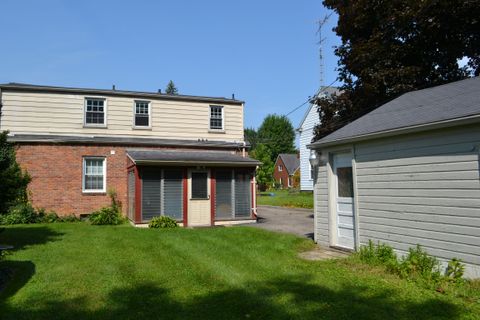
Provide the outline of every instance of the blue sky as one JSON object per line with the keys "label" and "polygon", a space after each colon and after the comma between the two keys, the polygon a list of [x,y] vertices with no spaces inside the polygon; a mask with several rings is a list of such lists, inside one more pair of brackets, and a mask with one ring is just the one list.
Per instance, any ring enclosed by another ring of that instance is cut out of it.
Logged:
{"label": "blue sky", "polygon": [[[182,94],[230,97],[233,92],[236,97],[245,101],[245,127],[257,127],[268,113],[285,114],[303,102],[316,91],[319,85],[319,70],[317,21],[328,13],[319,0],[285,1],[212,1],[90,1],[2,1],[0,61],[0,83],[13,82],[79,87],[108,88],[115,84],[118,89],[149,91],[163,90],[170,79],[174,81]],[[325,83],[329,84],[336,79],[336,59],[332,47],[339,44],[339,40],[331,30],[337,21],[333,15],[324,29]],[[296,128],[306,106],[289,116]]]}

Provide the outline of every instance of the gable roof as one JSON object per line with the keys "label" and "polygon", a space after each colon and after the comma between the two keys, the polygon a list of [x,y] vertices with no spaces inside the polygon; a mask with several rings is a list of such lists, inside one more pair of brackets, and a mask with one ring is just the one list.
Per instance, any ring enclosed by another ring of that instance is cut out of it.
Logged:
{"label": "gable roof", "polygon": [[355,140],[361,140],[383,134],[401,132],[406,130],[430,128],[434,125],[443,126],[460,120],[469,121],[480,121],[480,76],[425,89],[406,93],[330,134],[309,146],[313,148],[321,146],[337,144]]}
{"label": "gable roof", "polygon": [[95,94],[113,96],[118,96],[138,98],[143,98],[165,100],[190,101],[196,102],[217,103],[221,103],[238,105],[242,105],[244,101],[234,99],[230,99],[222,97],[212,97],[183,95],[173,95],[155,92],[148,92],[106,89],[80,88],[37,85],[21,83],[9,83],[5,84],[0,84],[0,90],[9,90],[33,92],[62,93],[87,94]]}
{"label": "gable roof", "polygon": [[289,175],[292,175],[298,169],[300,165],[300,161],[297,155],[298,154],[287,154],[283,153],[278,155],[277,160],[278,162],[278,158],[281,158],[284,164]]}
{"label": "gable roof", "polygon": [[[339,89],[336,87],[325,86],[321,86],[315,95],[315,97],[324,96],[329,96],[339,92]],[[298,132],[302,127],[310,111],[315,105],[314,103],[310,103],[308,108],[307,108],[305,113],[297,128]]]}

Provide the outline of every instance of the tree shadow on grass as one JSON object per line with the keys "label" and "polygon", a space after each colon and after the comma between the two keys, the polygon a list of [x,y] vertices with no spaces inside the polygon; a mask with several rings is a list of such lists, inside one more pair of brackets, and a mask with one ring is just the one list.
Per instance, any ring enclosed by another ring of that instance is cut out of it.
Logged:
{"label": "tree shadow on grass", "polygon": [[32,277],[35,273],[35,265],[30,261],[12,261],[9,260],[0,262],[0,307],[3,301],[12,296],[26,284]]}
{"label": "tree shadow on grass", "polygon": [[87,297],[53,301],[39,301],[35,307],[28,305],[13,307],[4,305],[4,319],[142,319],[280,319],[390,319],[452,319],[459,316],[460,308],[442,299],[424,299],[419,301],[418,296],[408,300],[400,298],[398,291],[352,285],[344,285],[335,290],[319,285],[306,283],[306,279],[279,279],[271,282],[250,283],[240,288],[214,291],[209,294],[197,295],[193,293],[183,301],[173,297],[169,290],[150,283],[145,283],[129,288],[120,288],[109,293],[108,302],[103,308],[91,311],[87,303]]}
{"label": "tree shadow on grass", "polygon": [[46,226],[34,226],[30,227],[13,227],[5,228],[0,234],[0,244],[6,244],[14,246],[13,251],[21,250],[28,246],[43,244],[50,242],[59,240],[64,233],[59,232],[50,228]]}

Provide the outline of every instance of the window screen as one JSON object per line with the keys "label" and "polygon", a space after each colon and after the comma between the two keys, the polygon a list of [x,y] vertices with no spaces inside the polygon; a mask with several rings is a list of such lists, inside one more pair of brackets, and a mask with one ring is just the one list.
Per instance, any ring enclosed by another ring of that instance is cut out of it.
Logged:
{"label": "window screen", "polygon": [[161,169],[152,168],[147,170],[143,170],[141,175],[142,179],[142,220],[147,221],[153,218],[161,215]]}
{"label": "window screen", "polygon": [[223,107],[221,106],[210,106],[210,129],[223,129]]}
{"label": "window screen", "polygon": [[84,183],[83,190],[86,191],[105,191],[105,183],[104,168],[105,158],[84,158],[84,180],[83,178]]}
{"label": "window screen", "polygon": [[231,169],[227,170],[217,170],[215,173],[216,184],[215,193],[215,217],[218,219],[233,219],[232,201],[233,197],[232,190],[233,178]]}
{"label": "window screen", "polygon": [[208,197],[208,176],[206,172],[192,172],[192,198],[195,199],[207,199]]}
{"label": "window screen", "polygon": [[336,170],[337,174],[338,186],[338,197],[352,198],[353,196],[353,180],[352,167],[345,167],[341,168],[337,168]]}
{"label": "window screen", "polygon": [[236,172],[235,175],[235,218],[242,217],[246,217],[250,216],[251,207],[250,184],[250,175],[245,173]]}
{"label": "window screen", "polygon": [[105,100],[101,99],[92,99],[88,98],[90,99],[86,99],[85,118],[85,124],[102,125],[106,124],[105,123]]}
{"label": "window screen", "polygon": [[177,220],[181,220],[183,217],[183,170],[179,169],[169,168],[164,170],[163,189],[163,215],[168,216]]}
{"label": "window screen", "polygon": [[150,126],[149,121],[149,111],[150,113],[149,106],[149,102],[145,101],[136,101],[135,104],[135,126],[144,127],[148,127]]}

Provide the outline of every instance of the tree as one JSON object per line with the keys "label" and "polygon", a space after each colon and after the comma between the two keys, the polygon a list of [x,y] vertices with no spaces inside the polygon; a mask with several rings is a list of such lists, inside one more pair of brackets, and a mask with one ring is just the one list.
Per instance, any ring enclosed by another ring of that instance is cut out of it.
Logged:
{"label": "tree", "polygon": [[285,116],[281,116],[272,114],[274,115],[267,115],[261,125],[258,131],[258,143],[262,143],[269,149],[271,157],[271,161],[274,162],[280,153],[296,153],[295,144],[295,132],[289,119]]}
{"label": "tree", "polygon": [[167,85],[166,90],[165,89],[166,94],[172,95],[176,95],[178,94],[178,90],[173,81],[171,79]]}
{"label": "tree", "polygon": [[[342,40],[342,44],[334,52],[339,58],[338,66],[339,80],[343,82],[341,93],[330,98],[317,98],[321,124],[315,128],[315,141],[333,131],[406,92],[430,87],[466,78],[480,73],[480,6],[477,1],[467,0],[436,1],[400,0],[381,1],[361,0],[354,1],[332,0],[324,0],[323,5],[336,12],[339,17],[337,26],[333,29]],[[458,64],[459,59],[464,59],[469,62],[464,67]]]}
{"label": "tree", "polygon": [[6,213],[10,207],[20,202],[27,200],[27,186],[31,179],[27,172],[23,172],[16,160],[15,151],[13,144],[7,141],[8,131],[0,132],[0,214]]}
{"label": "tree", "polygon": [[271,153],[268,147],[264,144],[261,143],[256,146],[255,150],[251,151],[250,155],[255,159],[259,160],[262,163],[256,171],[256,178],[260,191],[264,191],[273,184],[274,164],[271,159]]}
{"label": "tree", "polygon": [[251,150],[254,150],[256,147],[257,143],[257,139],[258,139],[256,130],[252,128],[248,128],[244,129],[244,138],[247,143],[251,145],[250,146]]}

